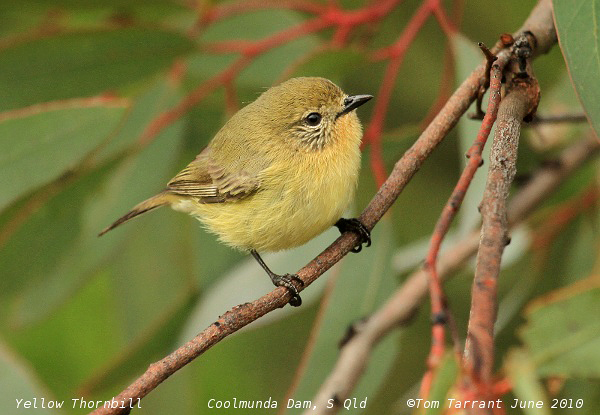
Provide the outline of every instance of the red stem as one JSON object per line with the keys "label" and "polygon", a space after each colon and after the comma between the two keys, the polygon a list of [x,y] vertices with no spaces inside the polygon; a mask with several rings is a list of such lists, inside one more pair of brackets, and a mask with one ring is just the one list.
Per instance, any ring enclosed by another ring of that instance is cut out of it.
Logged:
{"label": "red stem", "polygon": [[[250,42],[238,40],[217,43],[206,45],[207,48],[224,53],[231,52],[239,52],[243,55],[226,69],[201,84],[172,109],[161,114],[153,120],[139,138],[140,145],[145,145],[166,127],[179,118],[195,105],[220,86],[227,84],[259,55],[282,44],[289,42],[295,39],[324,29],[333,26],[343,27],[348,33],[354,27],[358,25],[377,21],[391,11],[401,0],[385,0],[358,10],[346,11],[339,8],[335,2],[329,4],[327,8],[313,9],[319,16],[255,42]],[[244,6],[240,3],[235,10],[243,10],[247,7],[264,8],[274,6],[268,2],[253,2],[252,5]],[[233,5],[229,12],[220,14],[216,12],[209,12],[208,20],[213,21],[233,13]],[[313,4],[306,2],[289,2],[290,5]],[[430,0],[425,4],[438,2]],[[210,13],[216,13],[211,18]]]}
{"label": "red stem", "polygon": [[[387,175],[383,161],[381,138],[385,119],[391,98],[393,88],[397,78],[398,72],[402,64],[408,48],[427,19],[435,8],[439,6],[439,0],[425,0],[417,10],[402,33],[394,44],[383,50],[383,54],[390,59],[385,72],[379,91],[376,96],[376,100],[373,111],[373,115],[370,123],[364,134],[364,141],[365,145],[371,145],[371,167],[378,187],[380,187],[386,179]],[[375,59],[382,51],[374,55]]]}
{"label": "red stem", "polygon": [[316,14],[322,14],[326,7],[319,3],[310,1],[294,0],[284,1],[246,0],[235,3],[229,3],[216,5],[205,10],[198,22],[197,26],[207,25],[219,20],[222,20],[231,16],[250,12],[258,10],[275,9],[294,10],[307,13]]}
{"label": "red stem", "polygon": [[[476,172],[482,163],[482,152],[496,118],[501,96],[501,84],[502,70],[500,65],[494,64],[491,71],[490,96],[488,108],[477,137],[467,153],[469,160],[440,216],[432,235],[429,249],[425,261],[425,267],[430,276],[430,286],[431,308],[434,323],[432,329],[432,343],[428,361],[429,370],[424,377],[421,387],[421,397],[427,399],[434,373],[445,352],[445,329],[444,322],[452,322],[443,290],[437,271],[437,259],[441,245],[460,206]],[[453,336],[458,359],[460,362],[460,347],[458,343],[458,335],[454,331]]]}

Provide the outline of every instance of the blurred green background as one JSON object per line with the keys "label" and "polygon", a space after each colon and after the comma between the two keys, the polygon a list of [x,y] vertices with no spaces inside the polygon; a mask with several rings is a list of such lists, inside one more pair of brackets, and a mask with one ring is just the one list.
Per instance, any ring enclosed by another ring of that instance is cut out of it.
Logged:
{"label": "blurred green background", "polygon": [[[156,193],[201,150],[236,108],[256,98],[265,88],[292,76],[327,76],[349,93],[377,94],[387,62],[370,59],[372,52],[395,41],[421,1],[404,0],[378,24],[357,27],[344,47],[332,48],[330,29],[300,37],[258,56],[234,78],[231,89],[217,88],[154,136],[140,144],[140,138],[150,123],[240,57],[235,53],[220,53],[209,46],[225,40],[258,40],[308,20],[311,14],[285,9],[254,10],[198,26],[199,15],[220,2],[149,0],[141,1],[1,0],[0,15],[0,413],[88,413],[71,399],[109,400],[154,362],[185,342],[234,305],[255,299],[273,287],[254,261],[221,245],[189,216],[162,208],[97,239],[98,232],[140,201]],[[373,233],[373,246],[347,258],[303,292],[304,306],[277,310],[220,343],[150,393],[136,413],[157,414],[229,413],[207,408],[208,399],[278,400],[280,414],[288,392],[297,400],[311,399],[333,366],[346,326],[376,310],[410,272],[420,267],[431,231],[464,163],[464,153],[477,133],[478,121],[464,120],[432,155]],[[589,163],[558,190],[526,225],[515,231],[503,264],[497,347],[498,368],[541,389],[546,399],[561,397],[586,400],[580,414],[600,411],[598,301],[598,279],[588,278],[598,271],[597,206],[582,211],[539,244],[539,232],[560,207],[575,200],[597,181],[597,163]],[[481,61],[475,42],[493,45],[500,34],[518,29],[536,2],[504,0],[500,9],[493,1],[442,2],[450,14],[461,15],[460,34],[449,43],[434,18],[430,18],[411,45],[397,79],[386,118],[383,147],[387,171],[420,134],[423,122],[439,95],[445,71],[458,83]],[[352,396],[369,401],[364,414],[409,414],[405,399],[416,398],[431,340],[427,303],[409,325],[388,336],[377,348],[364,377]],[[542,89],[541,114],[581,112],[558,45],[533,63]],[[586,131],[586,125],[526,129],[519,154],[519,174],[526,175]],[[265,257],[275,272],[295,272],[335,239],[337,231],[331,230],[303,247]],[[446,285],[450,303],[462,336],[466,333],[473,266],[469,264]],[[549,337],[539,326],[553,322],[559,358],[574,348],[580,354],[549,368],[531,358],[538,340]],[[462,235],[476,224],[485,175],[482,168],[459,214],[451,235]],[[556,316],[566,311],[586,332],[583,351],[559,342],[565,336]],[[561,304],[524,315],[524,307],[539,296],[580,281]],[[361,212],[376,191],[366,147],[354,214]],[[65,409],[17,409],[17,399],[65,400]],[[362,1],[341,1],[342,8],[357,9],[370,4]],[[366,105],[358,111],[367,126],[374,106]],[[454,59],[443,65],[449,47]],[[570,409],[553,409],[552,413],[572,413]],[[514,392],[527,397],[526,387]],[[571,310],[569,303],[586,305]]]}

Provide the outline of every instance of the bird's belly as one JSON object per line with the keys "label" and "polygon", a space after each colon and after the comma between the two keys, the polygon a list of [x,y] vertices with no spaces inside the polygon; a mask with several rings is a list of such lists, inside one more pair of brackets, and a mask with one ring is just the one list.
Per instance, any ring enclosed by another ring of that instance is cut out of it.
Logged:
{"label": "bird's belly", "polygon": [[240,250],[275,251],[288,249],[304,244],[330,227],[339,219],[353,197],[356,183],[356,174],[343,176],[321,175],[317,179],[304,176],[293,182],[272,183],[246,199],[232,202],[209,204],[195,204],[194,208],[181,206],[178,210],[185,210],[193,214],[212,232],[218,235],[221,241]]}

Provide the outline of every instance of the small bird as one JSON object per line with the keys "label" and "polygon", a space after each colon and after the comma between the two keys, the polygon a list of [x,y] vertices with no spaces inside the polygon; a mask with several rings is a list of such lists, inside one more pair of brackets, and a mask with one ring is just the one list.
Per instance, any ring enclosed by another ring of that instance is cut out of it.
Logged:
{"label": "small bird", "polygon": [[271,271],[257,252],[284,250],[302,245],[332,226],[336,226],[342,232],[356,232],[361,239],[352,252],[359,252],[363,243],[371,244],[369,230],[357,219],[340,218],[353,198],[356,189],[360,165],[360,144],[362,137],[362,128],[355,109],[371,99],[372,95],[347,95],[331,81],[317,77],[301,77],[288,80],[265,91],[257,99],[234,114],[199,155],[170,181],[164,190],[139,204],[101,232],[100,236],[132,218],[165,204],[197,217],[206,228],[226,244],[243,251],[250,252],[267,273],[274,285],[286,287],[292,294],[290,305],[299,307],[301,299],[294,283],[304,284],[295,274],[278,275]]}

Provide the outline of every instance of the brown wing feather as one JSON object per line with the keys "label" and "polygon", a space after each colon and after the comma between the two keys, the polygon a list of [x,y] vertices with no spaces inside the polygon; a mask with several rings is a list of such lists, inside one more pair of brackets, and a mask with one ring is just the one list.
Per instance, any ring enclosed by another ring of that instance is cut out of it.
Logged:
{"label": "brown wing feather", "polygon": [[195,198],[204,203],[218,203],[229,201],[238,200],[248,196],[253,193],[259,188],[260,182],[258,178],[245,172],[238,172],[234,173],[228,172],[211,159],[209,150],[206,149],[193,161],[170,181],[167,186],[167,191],[174,194]]}
{"label": "brown wing feather", "polygon": [[209,149],[205,149],[202,153],[171,180],[164,191],[153,197],[137,205],[130,211],[116,221],[111,225],[100,232],[100,236],[127,221],[141,214],[160,206],[177,202],[178,196],[194,198],[203,203],[221,203],[243,199],[258,190],[260,182],[257,176],[244,172],[230,173],[211,159]]}

